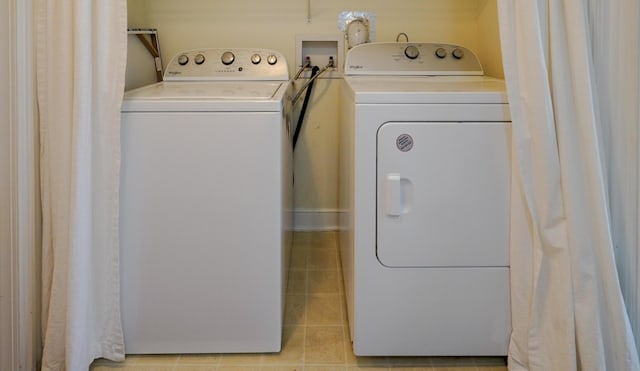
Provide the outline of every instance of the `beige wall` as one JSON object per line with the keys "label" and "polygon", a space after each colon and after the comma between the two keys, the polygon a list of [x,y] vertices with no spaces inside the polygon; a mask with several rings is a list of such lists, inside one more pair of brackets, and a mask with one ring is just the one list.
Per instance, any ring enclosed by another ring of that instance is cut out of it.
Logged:
{"label": "beige wall", "polygon": [[479,40],[476,51],[483,65],[486,75],[500,78],[504,78],[504,74],[502,66],[502,56],[500,46],[499,26],[497,18],[497,1],[493,0],[491,1],[486,1],[483,6],[479,9],[477,21],[478,35]]}
{"label": "beige wall", "polygon": [[[341,34],[337,27],[338,14],[345,10],[371,11],[376,13],[376,41],[394,41],[399,32],[407,33],[410,41],[432,41],[458,43],[475,50],[480,56],[488,74],[501,77],[502,71],[499,55],[495,55],[499,48],[497,21],[496,0],[402,0],[398,1],[380,0],[357,1],[353,0],[311,0],[311,22],[307,23],[307,0],[279,0],[260,1],[250,0],[220,1],[210,0],[129,0],[129,27],[158,28],[164,64],[181,50],[205,47],[259,47],[275,49],[284,53],[289,61],[291,73],[295,72],[295,40],[297,34]],[[296,152],[296,208],[329,211],[337,209],[337,143],[338,80],[323,80],[317,84]]]}

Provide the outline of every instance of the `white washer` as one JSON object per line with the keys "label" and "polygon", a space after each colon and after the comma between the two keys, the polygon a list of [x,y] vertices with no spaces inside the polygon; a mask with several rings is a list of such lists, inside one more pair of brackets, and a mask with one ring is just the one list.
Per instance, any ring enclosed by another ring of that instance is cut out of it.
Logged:
{"label": "white washer", "polygon": [[281,349],[284,299],[291,239],[292,178],[291,139],[289,123],[290,90],[288,66],[282,53],[263,49],[202,49],[181,53],[169,63],[162,82],[125,93],[122,109],[122,162],[120,204],[121,277],[123,326],[127,353],[202,353],[277,352]]}
{"label": "white washer", "polygon": [[508,255],[510,184],[510,116],[503,81],[484,76],[479,62],[470,50],[457,45],[426,43],[372,43],[352,48],[346,59],[344,84],[341,95],[340,172],[340,243],[351,337],[355,355],[506,355],[510,332],[509,269]]}

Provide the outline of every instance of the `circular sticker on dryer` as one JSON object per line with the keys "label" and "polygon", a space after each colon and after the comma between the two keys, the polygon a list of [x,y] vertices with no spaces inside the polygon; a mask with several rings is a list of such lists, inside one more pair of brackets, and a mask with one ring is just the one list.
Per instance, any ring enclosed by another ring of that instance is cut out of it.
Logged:
{"label": "circular sticker on dryer", "polygon": [[414,142],[412,137],[408,134],[402,134],[397,137],[396,141],[396,145],[399,150],[403,152],[407,152],[410,151],[413,147]]}

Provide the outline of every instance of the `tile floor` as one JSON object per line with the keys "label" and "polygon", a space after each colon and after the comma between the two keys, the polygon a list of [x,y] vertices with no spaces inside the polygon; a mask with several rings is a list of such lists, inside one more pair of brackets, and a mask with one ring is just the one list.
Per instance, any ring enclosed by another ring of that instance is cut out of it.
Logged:
{"label": "tile floor", "polygon": [[500,357],[355,357],[351,351],[336,232],[297,232],[294,237],[286,302],[283,350],[278,354],[224,354],[127,356],[122,364],[97,359],[91,366],[92,371],[124,370],[129,371],[259,371],[342,371],[364,369],[371,370],[494,371],[507,371],[506,360]]}

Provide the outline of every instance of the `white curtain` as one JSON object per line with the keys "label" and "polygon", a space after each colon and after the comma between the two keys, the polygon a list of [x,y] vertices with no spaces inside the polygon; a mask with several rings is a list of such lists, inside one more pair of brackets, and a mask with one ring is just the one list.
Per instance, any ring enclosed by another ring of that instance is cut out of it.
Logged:
{"label": "white curtain", "polygon": [[124,347],[120,315],[118,237],[118,198],[120,155],[120,109],[124,86],[127,33],[126,0],[36,0],[37,48],[37,86],[41,136],[41,183],[43,218],[43,299],[42,318],[44,347],[42,370],[87,370],[93,359],[103,357],[115,360],[124,360]]}
{"label": "white curtain", "polygon": [[603,158],[605,170],[607,191],[611,214],[612,233],[623,294],[637,339],[639,333],[638,312],[638,287],[637,276],[638,270],[639,226],[638,214],[639,172],[640,96],[640,1],[614,1],[588,0],[589,20],[592,37],[591,41],[598,100],[607,104],[600,104],[600,130],[603,140]]}
{"label": "white curtain", "polygon": [[[608,97],[598,94],[593,63],[593,48],[587,2],[579,0],[499,0],[499,16],[504,68],[513,119],[513,141],[516,175],[514,185],[516,197],[514,207],[511,259],[513,329],[509,354],[509,370],[564,370],[640,370],[636,348],[621,293],[614,260],[602,159],[602,140],[599,134],[602,106],[609,104]],[[608,0],[614,3],[626,0]]]}

